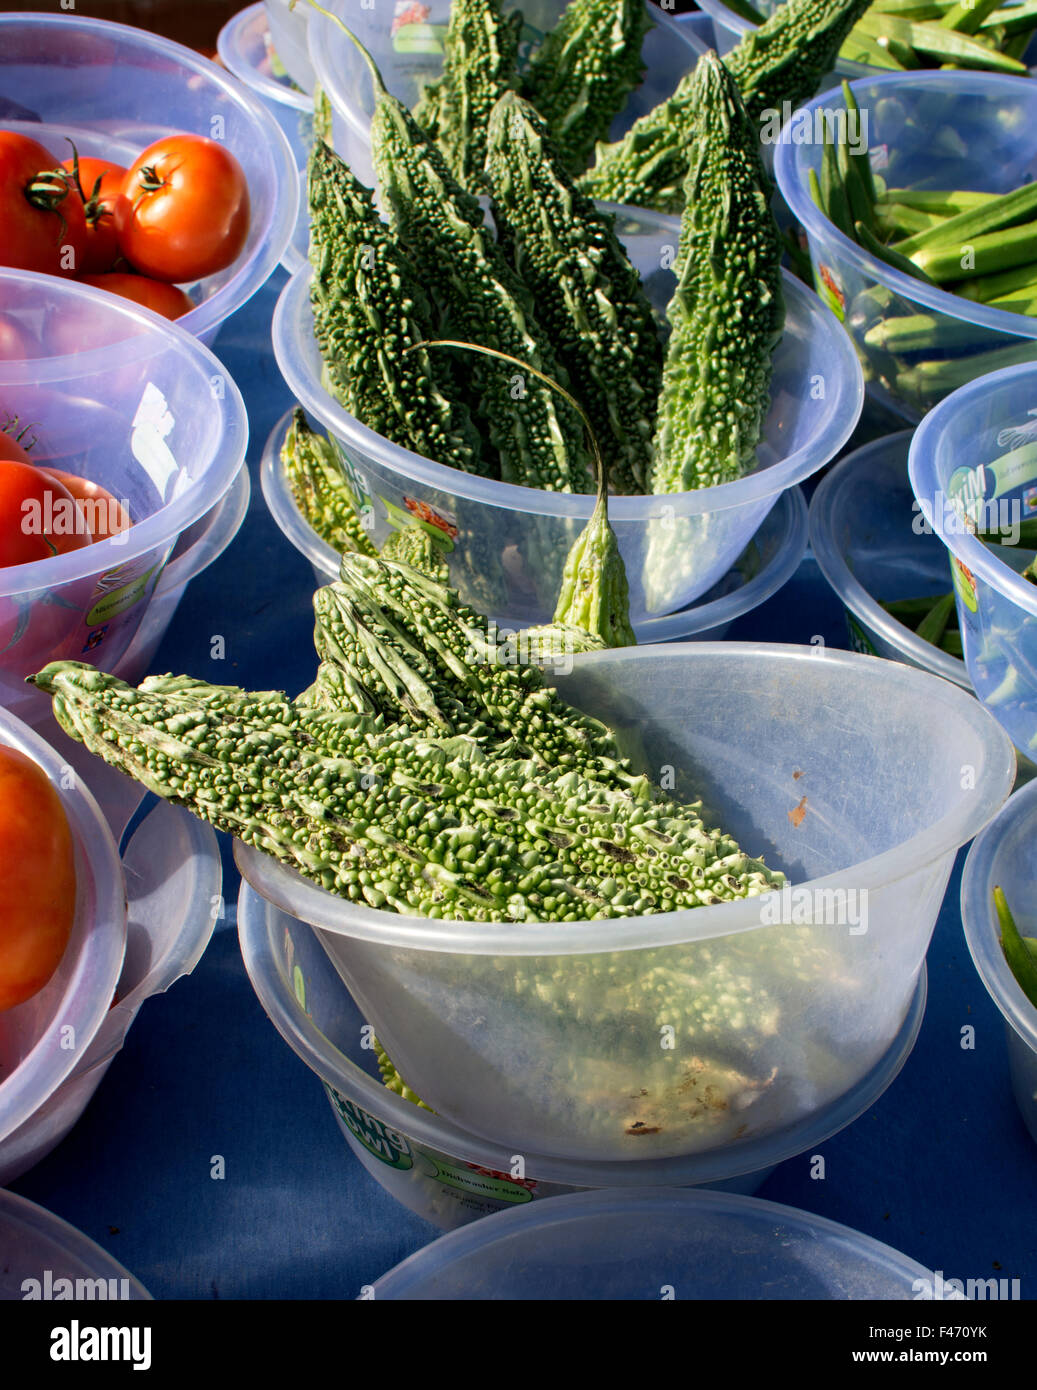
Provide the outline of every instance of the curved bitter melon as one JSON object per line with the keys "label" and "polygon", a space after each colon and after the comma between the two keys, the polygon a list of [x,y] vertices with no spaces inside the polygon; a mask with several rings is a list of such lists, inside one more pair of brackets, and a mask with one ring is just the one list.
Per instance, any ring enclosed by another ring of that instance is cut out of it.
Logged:
{"label": "curved bitter melon", "polygon": [[311,212],[311,297],[315,334],[325,365],[326,380],[336,397],[363,424],[388,439],[433,460],[471,472],[485,472],[478,434],[463,403],[449,400],[440,388],[444,364],[430,361],[426,350],[406,351],[432,336],[432,310],[414,266],[376,213],[371,194],[329,146],[317,140],[309,161],[309,196]]}
{"label": "curved bitter melon", "polygon": [[640,49],[651,22],[644,0],[570,0],[558,23],[536,51],[523,78],[522,93],[538,110],[545,119],[567,167],[575,174],[586,168],[597,142],[606,139],[613,119],[622,109],[630,93],[640,84],[644,69]]}
{"label": "curved bitter melon", "polygon": [[576,190],[542,118],[529,103],[509,92],[493,108],[488,132],[487,173],[499,243],[533,294],[540,323],[549,331],[574,395],[588,415],[606,463],[609,484],[620,493],[644,493],[652,460],[652,439],[661,380],[662,349],[653,313],[638,276],[613,229],[614,218],[597,210],[591,200]]}
{"label": "curved bitter melon", "polygon": [[695,69],[695,129],[676,267],[678,283],[667,313],[672,328],[664,369],[652,483],[652,493],[682,491],[729,481],[751,470],[769,397],[772,352],[781,335],[785,313],[780,280],[781,239],[769,206],[757,139],[729,73],[716,55],[706,54]]}
{"label": "curved bitter melon", "polygon": [[280,452],[283,471],[298,510],[318,536],[340,554],[352,551],[373,555],[378,553],[361,518],[335,443],[310,427],[301,407],[296,406]]}

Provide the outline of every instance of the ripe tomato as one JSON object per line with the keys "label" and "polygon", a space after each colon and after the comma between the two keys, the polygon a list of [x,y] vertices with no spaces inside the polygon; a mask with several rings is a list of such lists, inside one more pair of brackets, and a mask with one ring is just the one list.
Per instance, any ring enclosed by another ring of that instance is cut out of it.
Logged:
{"label": "ripe tomato", "polygon": [[0,746],[0,885],[0,1011],[11,1008],[36,994],[54,974],[65,952],[75,918],[76,886],[72,833],[58,794],[41,768],[31,758],[12,748]]}
{"label": "ripe tomato", "polygon": [[99,274],[112,270],[121,256],[114,220],[114,206],[127,172],[126,167],[95,157],[74,157],[63,162],[62,167],[75,177],[78,171],[78,191],[83,198],[86,225],[82,258],[77,267],[78,274]]}
{"label": "ripe tomato", "polygon": [[61,483],[30,464],[4,458],[0,463],[0,567],[31,562],[80,548],[93,542],[76,500]]}
{"label": "ripe tomato", "polygon": [[58,275],[73,275],[81,263],[86,235],[86,224],[83,203],[71,182],[55,165],[54,159],[41,144],[23,135],[0,130],[0,214],[4,233],[0,239],[0,261],[7,266]]}
{"label": "ripe tomato", "polygon": [[99,484],[77,475],[53,468],[41,466],[40,471],[62,484],[80,505],[94,542],[107,538],[112,535],[130,529],[132,521],[125,507],[107,490]]}
{"label": "ripe tomato", "polygon": [[162,138],[144,150],[129,170],[116,204],[115,219],[120,246],[127,259],[144,275],[174,283],[191,282],[225,268],[235,260],[243,248],[249,228],[250,206],[245,174],[236,158],[220,143],[200,136],[185,134]]}
{"label": "ripe tomato", "polygon": [[142,305],[169,319],[176,319],[196,307],[189,297],[179,288],[171,284],[137,275],[120,273],[81,276],[81,282],[98,287]]}
{"label": "ripe tomato", "polygon": [[13,434],[11,428],[0,429],[0,460],[13,460],[33,466],[33,461],[30,455],[20,441]]}

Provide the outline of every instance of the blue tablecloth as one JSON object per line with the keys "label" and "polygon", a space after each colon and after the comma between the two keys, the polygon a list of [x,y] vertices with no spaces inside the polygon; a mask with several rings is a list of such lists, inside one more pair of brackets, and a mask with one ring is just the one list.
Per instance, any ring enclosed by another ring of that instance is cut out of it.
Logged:
{"label": "blue tablecloth", "polygon": [[[147,1002],[79,1125],[55,1152],[12,1186],[79,1227],[125,1265],[158,1298],[348,1298],[440,1233],[389,1198],[348,1152],[317,1079],[278,1036],[253,993],[240,959],[233,910],[240,881],[223,838],[226,913],[194,974]],[[825,1156],[824,1179],[811,1178],[811,1153],[781,1164],[758,1195],[826,1216],[887,1243],[950,1278],[1019,1278],[1024,1299],[1037,1292],[1037,1149],[1023,1127],[1010,1092],[1002,1021],[972,965],[962,935],[958,902],[962,853],[951,878],[928,958],[930,998],[918,1042],[902,1073],[876,1106],[815,1151]],[[241,533],[225,555],[190,586],[154,664],[155,671],[187,672],[211,681],[298,692],[312,680],[312,571],[270,520],[258,488],[258,463],[265,438],[291,401],[269,348],[269,318],[285,277],[281,272],[222,330],[215,348],[242,390],[250,415],[253,500]],[[842,609],[809,557],[782,591],[733,626],[729,639],[807,643],[819,633],[830,646],[848,646]],[[961,1028],[975,1027],[975,1049],[961,1047]],[[225,638],[225,660],[211,659],[215,635]],[[216,1155],[224,1158],[223,1178],[212,1177]]]}

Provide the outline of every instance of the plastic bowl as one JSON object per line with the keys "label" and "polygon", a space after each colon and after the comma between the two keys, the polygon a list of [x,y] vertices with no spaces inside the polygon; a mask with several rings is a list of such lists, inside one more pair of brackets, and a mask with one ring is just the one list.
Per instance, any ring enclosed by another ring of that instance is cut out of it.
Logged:
{"label": "plastic bowl", "polygon": [[270,32],[266,6],[257,2],[238,13],[219,32],[217,44],[219,56],[223,63],[252,93],[272,115],[286,137],[299,173],[300,193],[297,217],[290,241],[281,258],[282,265],[292,274],[307,261],[309,241],[309,210],[305,193],[308,152],[312,134],[313,101],[311,97],[297,88],[288,77],[278,77],[272,61]]}
{"label": "plastic bowl", "polygon": [[[316,78],[332,106],[332,139],[335,149],[362,182],[373,187],[376,182],[371,156],[370,124],[375,104],[370,73],[357,48],[335,22],[314,11],[308,18],[309,53]],[[370,51],[390,92],[411,109],[415,105],[425,82],[442,74],[441,37],[449,18],[450,0],[431,0],[420,7],[421,18],[400,26],[400,16],[388,6],[333,6]],[[654,24],[643,40],[644,78],[610,128],[609,137],[616,140],[642,115],[672,94],[682,77],[695,66],[706,47],[689,29],[653,5],[648,5]],[[524,17],[523,43],[533,48],[556,23],[566,6],[563,0],[527,0],[519,6],[505,4],[506,12],[519,7]]]}
{"label": "plastic bowl", "polygon": [[241,163],[248,179],[252,224],[244,250],[233,265],[193,286],[183,286],[198,305],[178,321],[189,332],[210,343],[222,322],[244,304],[266,281],[288,246],[296,220],[300,185],[293,155],[277,123],[258,100],[218,66],[181,45],[136,28],[62,12],[50,15],[24,13],[0,15],[0,91],[4,96],[0,124],[37,138],[60,160],[70,153],[65,137],[73,138],[81,155],[103,155],[129,165],[148,144],[169,133],[190,132],[222,140]]}
{"label": "plastic bowl", "polygon": [[1014,793],[996,817],[974,842],[966,859],[961,886],[961,909],[965,936],[973,962],[991,998],[1004,1017],[1012,1087],[1022,1118],[1031,1136],[1037,1143],[1037,1006],[1030,1003],[1008,965],[1000,945],[1000,934],[992,898],[993,889],[1000,885],[1021,935],[1037,937],[1037,781]]}
{"label": "plastic bowl", "polygon": [[970,533],[956,507],[967,497],[981,503],[985,520],[994,521],[996,512],[1007,523],[1037,514],[1037,454],[1031,441],[1037,437],[1037,426],[1029,412],[1037,385],[1037,363],[1000,371],[957,391],[929,415],[915,433],[909,453],[910,482],[924,516],[949,551],[967,671],[977,695],[1005,727],[1020,750],[1032,757],[1037,749],[1037,588],[1020,576],[1034,552],[1010,546],[989,547]]}
{"label": "plastic bowl", "polygon": [[558,687],[565,698],[615,728],[625,749],[678,796],[703,798],[707,823],[723,825],[747,850],[786,872],[798,891],[634,919],[554,924],[471,924],[406,917],[351,904],[324,891],[268,856],[235,844],[241,874],[268,900],[316,928],[348,988],[407,1081],[436,1111],[464,1128],[524,1153],[620,1160],[705,1152],[788,1128],[852,1088],[889,1048],[907,1013],[956,851],[989,820],[1010,791],[1016,761],[1009,740],[981,705],[957,688],[922,671],[849,653],[750,643],[690,643],[581,655]]}
{"label": "plastic bowl", "polygon": [[[219,361],[182,328],[100,290],[52,277],[0,268],[0,288],[6,316],[28,335],[37,354],[24,360],[0,360],[0,418],[15,416],[31,425],[37,440],[30,453],[34,460],[86,476],[103,485],[127,507],[135,522],[130,530],[94,545],[0,571],[0,704],[35,723],[49,713],[50,701],[23,681],[53,658],[87,660],[112,671],[127,652],[156,592],[166,562],[183,532],[216,524],[212,512],[226,498],[241,467],[247,443],[247,417],[241,396]],[[171,581],[177,587],[188,575],[174,570]]]}
{"label": "plastic bowl", "polygon": [[[692,604],[727,573],[784,490],[802,481],[837,454],[851,434],[863,404],[863,379],[850,342],[818,298],[788,273],[783,280],[787,307],[785,332],[774,356],[770,409],[759,449],[760,467],[746,478],[714,487],[650,497],[617,497],[610,502],[610,518],[621,548],[630,585],[631,616],[635,625]],[[451,576],[463,599],[482,611],[506,613],[520,625],[547,621],[553,613],[566,554],[593,511],[594,496],[556,493],[485,479],[430,461],[379,436],[346,411],[321,385],[322,360],[314,337],[307,268],[294,275],[281,294],[273,318],[273,346],[281,372],[300,403],[336,437],[350,465],[355,494],[374,509],[373,539],[380,544],[389,530],[388,515],[434,514],[456,539]],[[620,217],[617,226],[656,306],[665,307],[675,281],[668,265],[679,238],[679,219],[604,203]]]}
{"label": "plastic bowl", "polygon": [[37,1298],[61,1300],[151,1300],[151,1296],[125,1268],[79,1230],[24,1197],[0,1189],[0,1300],[10,1301]]}
{"label": "plastic bowl", "polygon": [[213,932],[221,900],[222,866],[215,832],[187,813],[160,802],[150,811],[133,834],[123,855],[128,913],[126,952],[116,991],[118,1002],[109,1010],[70,1075],[46,1097],[27,1120],[0,1140],[0,1187],[9,1184],[48,1154],[75,1125],[123,1043],[140,1007],[147,998],[163,992],[196,967]]}
{"label": "plastic bowl", "polygon": [[906,431],[877,440],[855,451],[835,465],[815,491],[810,507],[810,547],[824,576],[844,604],[848,631],[853,649],[926,669],[971,691],[964,660],[952,656],[920,638],[884,610],[879,601],[947,593],[950,582],[945,546],[926,527],[911,489],[906,466],[912,432]]}
{"label": "plastic bowl", "polygon": [[306,0],[298,0],[293,9],[289,0],[264,0],[267,21],[274,50],[290,78],[307,94],[312,94],[316,80],[309,54],[307,28],[312,9]]}
{"label": "plastic bowl", "polygon": [[[863,363],[870,393],[908,420],[915,421],[953,389],[1009,363],[1037,358],[1037,318],[982,305],[919,281],[879,261],[837,230],[812,201],[808,185],[809,169],[821,170],[821,142],[791,143],[792,122],[775,149],[775,172],[781,194],[806,232],[815,273],[823,298],[843,319]],[[855,81],[850,86],[868,122],[867,139],[876,165],[890,187],[1007,192],[1037,176],[1037,152],[1020,133],[1037,123],[1037,84],[1020,78],[957,70],[953,72],[917,71]],[[933,347],[894,355],[865,341],[886,321],[919,315],[931,318]],[[846,110],[842,92],[825,92],[803,108],[808,114],[797,122],[801,129],[812,133],[823,119],[817,112]]]}
{"label": "plastic bowl", "polygon": [[[721,55],[727,54],[747,33],[755,32],[759,26],[751,21],[734,13],[720,0],[700,0],[700,9],[712,20],[714,45]],[[873,75],[882,71],[867,64],[851,62],[838,57],[834,73],[819,84],[819,90],[825,90],[833,76],[839,79]],[[768,19],[785,0],[759,0],[754,7]]]}
{"label": "plastic bowl", "polygon": [[[784,491],[729,572],[691,608],[672,614],[643,620],[636,626],[639,643],[696,638],[718,640],[724,636],[734,619],[755,608],[772,596],[792,576],[806,549],[806,503],[798,486]],[[260,481],[264,499],[281,532],[310,563],[318,588],[338,578],[340,557],[311,527],[296,507],[279,457],[291,416],[291,410],[278,421],[267,440],[261,463]],[[512,624],[510,613],[490,613],[502,627]]]}
{"label": "plastic bowl", "polygon": [[383,1300],[805,1300],[809,1299],[910,1300],[932,1288],[933,1272],[883,1244],[839,1224],[787,1206],[735,1194],[667,1189],[653,1192],[602,1191],[561,1197],[548,1204],[498,1213],[468,1229],[443,1235],[363,1290],[363,1296]]}
{"label": "plastic bowl", "polygon": [[455,1124],[387,1091],[378,1078],[371,1049],[364,1047],[364,1021],[313,930],[267,902],[245,883],[238,898],[238,930],[245,966],[262,1005],[285,1040],[322,1081],[340,1129],[352,1153],[377,1182],[405,1206],[441,1228],[452,1228],[506,1207],[589,1188],[709,1185],[742,1192],[754,1192],[781,1161],[814,1148],[868,1109],[895,1079],[913,1046],[925,1010],[925,967],[903,1025],[886,1054],[854,1089],[796,1125],[767,1138],[736,1143],[719,1152],[620,1162],[571,1160],[526,1153],[516,1176],[515,1151],[470,1134]]}
{"label": "plastic bowl", "polygon": [[72,932],[61,963],[48,983],[35,996],[0,1014],[0,1155],[12,1135],[39,1113],[78,1068],[105,1023],[127,949],[127,916],[124,876],[110,828],[88,788],[48,744],[6,710],[0,709],[0,742],[28,755],[41,767],[59,793],[74,836],[77,906]]}

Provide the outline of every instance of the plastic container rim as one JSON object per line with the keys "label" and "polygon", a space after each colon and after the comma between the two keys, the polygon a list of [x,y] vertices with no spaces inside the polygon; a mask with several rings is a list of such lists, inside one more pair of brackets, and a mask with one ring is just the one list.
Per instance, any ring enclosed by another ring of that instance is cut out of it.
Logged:
{"label": "plastic container rim", "polygon": [[[927,284],[875,258],[839,230],[814,204],[805,181],[799,177],[796,162],[796,147],[785,137],[796,118],[795,114],[781,131],[775,151],[774,170],[778,188],[794,216],[810,234],[834,241],[842,258],[867,277],[890,288],[903,298],[920,304],[955,319],[1022,339],[1037,339],[1037,317],[985,306]],[[921,85],[973,82],[984,88],[1014,90],[1014,84],[1033,81],[1029,78],[962,70],[951,73],[936,69],[857,78],[848,84],[856,97],[862,87],[903,87],[913,95]],[[817,108],[844,102],[841,88],[831,88],[800,108],[811,113]]]}
{"label": "plastic container rim", "polygon": [[1037,782],[1036,778],[1010,797],[1000,812],[976,838],[965,861],[962,878],[960,900],[964,934],[972,961],[987,991],[1008,1025],[1037,1053],[1037,1007],[1031,1003],[1012,973],[1001,947],[990,889],[997,885],[991,882],[993,863],[1003,838],[1016,829],[1020,822],[1032,824],[1031,843],[1037,843]]}
{"label": "plastic container rim", "polygon": [[[386,470],[449,495],[490,507],[539,515],[591,518],[595,494],[560,493],[484,478],[427,459],[390,441],[363,425],[307,374],[295,369],[291,327],[309,313],[310,266],[306,265],[287,281],[273,312],[272,332],[275,356],[284,379],[304,408],[347,446],[363,452]],[[608,504],[613,522],[645,521],[667,514],[676,506],[684,518],[737,507],[769,497],[803,480],[841,449],[854,430],[865,400],[863,373],[851,340],[821,300],[787,270],[782,271],[786,297],[800,300],[814,329],[826,332],[838,389],[828,400],[827,428],[787,457],[733,481],[687,492],[615,497]],[[604,211],[628,214],[645,211],[617,204],[599,203]],[[680,219],[645,213],[673,223],[676,240]]]}
{"label": "plastic container rim", "polygon": [[839,461],[818,485],[809,507],[809,526],[810,544],[819,568],[836,595],[855,616],[865,622],[885,640],[923,666],[960,685],[968,679],[964,660],[953,657],[919,638],[909,629],[892,618],[863,586],[850,569],[834,542],[832,532],[832,517],[841,484],[849,482],[855,470],[863,470],[872,460],[890,448],[907,442],[915,431],[907,429],[868,443]]}
{"label": "plastic container rim", "polygon": [[[221,29],[217,39],[217,50],[220,58],[229,71],[262,99],[282,103],[302,113],[312,112],[313,97],[292,87],[285,86],[248,63],[241,48],[243,34],[254,24],[261,22],[263,31],[269,36],[269,25],[263,0],[259,0],[233,16]],[[299,0],[299,4],[305,4],[305,0]]]}
{"label": "plastic container rim", "polygon": [[0,1187],[0,1224],[10,1219],[23,1229],[60,1243],[71,1256],[94,1270],[94,1277],[126,1279],[136,1299],[153,1301],[152,1296],[126,1268],[80,1230],[40,1205],[19,1194]]}
{"label": "plastic container rim", "polygon": [[[565,923],[475,923],[406,916],[354,904],[310,882],[283,863],[235,839],[232,848],[239,871],[260,894],[290,914],[332,934],[409,949],[461,955],[554,956],[646,949],[768,929],[760,919],[763,894],[733,902],[636,917]],[[862,654],[799,646],[744,642],[692,642],[613,650],[575,656],[574,668],[612,663],[683,657],[706,661],[726,655],[757,666],[763,661],[810,665],[816,661],[854,672],[857,681],[878,681],[909,688],[901,694],[931,707],[933,727],[940,727],[940,713],[958,715],[980,740],[990,764],[975,796],[943,815],[933,825],[888,850],[808,882],[808,889],[820,891],[844,886],[849,876],[857,889],[887,886],[913,875],[960,848],[990,820],[1008,796],[1015,776],[1016,753],[1008,735],[974,695],[930,672]],[[881,698],[887,704],[895,695],[887,690]]]}
{"label": "plastic container rim", "polygon": [[1037,588],[997,558],[983,542],[963,528],[961,534],[948,532],[943,509],[934,512],[933,498],[940,489],[935,474],[935,458],[946,423],[962,411],[967,413],[978,407],[987,394],[1018,382],[1023,388],[1018,395],[1021,400],[1028,399],[1027,393],[1037,382],[1036,362],[1018,364],[978,378],[946,396],[931,409],[915,430],[909,452],[908,469],[911,485],[924,517],[951,553],[973,573],[1030,616],[1037,617]]}
{"label": "plastic container rim", "polygon": [[[96,305],[142,325],[147,330],[108,347],[39,359],[40,373],[34,374],[35,358],[0,363],[0,385],[11,367],[27,369],[10,373],[42,385],[55,380],[73,380],[91,372],[90,358],[97,362],[103,355],[121,347],[127,349],[130,361],[134,355],[152,355],[162,336],[168,336],[193,358],[193,364],[205,378],[220,377],[224,392],[218,397],[206,389],[205,398],[221,416],[220,439],[211,471],[206,474],[206,489],[194,484],[151,515],[133,524],[128,534],[131,540],[120,542],[117,535],[66,553],[7,568],[0,579],[0,595],[48,589],[99,573],[111,565],[122,564],[166,543],[173,545],[178,535],[201,517],[228,492],[244,460],[248,443],[248,418],[242,395],[222,362],[191,333],[143,307],[115,298],[103,290],[69,281],[57,281]],[[27,271],[0,268],[0,286],[13,280],[44,291],[52,289],[56,277]]]}

